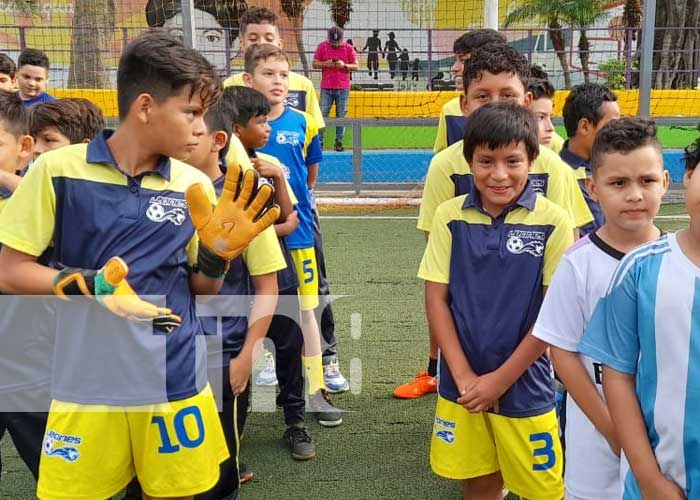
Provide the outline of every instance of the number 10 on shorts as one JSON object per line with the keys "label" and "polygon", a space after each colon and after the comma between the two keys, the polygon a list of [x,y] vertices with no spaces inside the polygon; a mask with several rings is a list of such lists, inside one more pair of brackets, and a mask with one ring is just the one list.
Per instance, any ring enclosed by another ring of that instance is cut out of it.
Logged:
{"label": "number 10 on shorts", "polygon": [[[181,446],[185,448],[195,448],[201,445],[205,437],[205,432],[204,425],[200,409],[196,406],[184,407],[176,413],[172,419],[173,429],[169,429],[165,417],[161,416],[152,416],[151,424],[157,425],[160,435],[162,445],[158,448],[158,452],[162,454],[169,454],[178,452]],[[195,435],[191,437],[187,432],[186,423],[187,419],[193,421],[196,427],[196,431]],[[177,437],[175,442],[172,437]]]}

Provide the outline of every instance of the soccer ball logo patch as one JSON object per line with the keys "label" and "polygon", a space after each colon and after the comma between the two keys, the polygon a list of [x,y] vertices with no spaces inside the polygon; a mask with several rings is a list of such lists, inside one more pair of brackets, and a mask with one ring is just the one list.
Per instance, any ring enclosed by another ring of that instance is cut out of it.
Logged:
{"label": "soccer ball logo patch", "polygon": [[535,257],[540,257],[543,255],[545,246],[545,234],[540,231],[514,230],[508,233],[508,237],[506,243],[506,248],[509,253],[518,255],[526,253]]}

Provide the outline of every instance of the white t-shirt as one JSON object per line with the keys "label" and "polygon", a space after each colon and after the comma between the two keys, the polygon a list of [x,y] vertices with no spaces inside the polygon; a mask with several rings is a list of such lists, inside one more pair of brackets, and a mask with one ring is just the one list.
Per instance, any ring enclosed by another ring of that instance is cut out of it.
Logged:
{"label": "white t-shirt", "polygon": [[[546,343],[564,350],[578,352],[579,342],[599,300],[605,295],[617,266],[624,255],[601,240],[594,232],[577,241],[564,255],[549,287],[533,330],[533,335]],[[607,443],[569,394],[566,409],[567,413],[565,432],[566,442],[565,483],[567,500],[621,500],[621,481],[620,460],[613,452]],[[602,398],[602,365],[581,353],[580,358]]]}

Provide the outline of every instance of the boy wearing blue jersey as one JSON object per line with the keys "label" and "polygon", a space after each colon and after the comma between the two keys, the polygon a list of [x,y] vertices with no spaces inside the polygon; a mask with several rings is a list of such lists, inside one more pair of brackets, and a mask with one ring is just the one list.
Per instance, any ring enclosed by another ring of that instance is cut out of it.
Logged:
{"label": "boy wearing blue jersey", "polygon": [[590,177],[590,169],[592,146],[598,131],[607,123],[620,117],[620,110],[616,96],[610,89],[603,85],[595,83],[587,83],[573,87],[565,102],[563,110],[563,118],[568,138],[559,153],[561,157],[572,169],[588,206],[594,217],[594,221],[581,228],[582,237],[603,225],[605,218],[598,203],[592,199],[586,185],[586,179]]}
{"label": "boy wearing blue jersey", "polygon": [[536,122],[527,110],[513,102],[486,105],[471,115],[465,131],[464,154],[470,164],[474,180],[467,193],[442,203],[437,210],[418,275],[425,281],[428,324],[441,350],[438,398],[430,453],[432,469],[442,477],[464,480],[464,499],[481,500],[501,498],[503,486],[522,497],[534,500],[559,500],[563,497],[562,462],[549,361],[545,354],[546,345],[530,333],[547,286],[564,251],[573,241],[573,227],[567,214],[556,204],[536,194],[527,173],[539,150]]}
{"label": "boy wearing blue jersey", "polygon": [[658,238],[661,232],[653,223],[669,181],[668,173],[664,171],[660,145],[653,122],[630,116],[611,122],[601,129],[593,143],[591,194],[600,205],[605,216],[605,223],[596,231],[580,239],[567,251],[554,276],[532,334],[548,344],[556,373],[568,392],[566,411],[566,462],[565,479],[567,500],[618,500],[622,497],[621,478],[620,443],[603,396],[602,365],[579,351],[579,343],[598,303],[605,294],[614,273],[624,255],[640,245]]}
{"label": "boy wearing blue jersey", "polygon": [[698,404],[698,364],[700,357],[700,177],[697,170],[700,159],[700,140],[685,150],[686,171],[683,182],[686,189],[686,205],[690,219],[689,228],[645,244],[626,255],[614,273],[606,294],[596,307],[579,346],[580,352],[603,364],[602,376],[603,388],[613,425],[631,469],[623,478],[622,495],[623,499],[666,500],[696,499],[700,497],[700,457],[698,453],[700,408]]}
{"label": "boy wearing blue jersey", "polygon": [[[195,313],[193,294],[216,295],[230,261],[239,255],[251,240],[277,217],[279,208],[264,210],[273,192],[267,187],[256,188],[255,176],[231,167],[221,200],[217,205],[213,186],[205,175],[177,160],[189,157],[204,132],[203,112],[220,96],[221,85],[214,68],[199,54],[159,29],[142,34],[127,47],[121,57],[117,77],[121,125],[117,131],[105,131],[89,144],[72,145],[42,154],[30,170],[0,216],[0,289],[5,293],[55,295],[67,300],[55,309],[56,326],[51,408],[44,438],[37,495],[41,499],[80,498],[103,499],[116,495],[136,474],[144,489],[144,498],[189,498],[212,487],[219,479],[219,465],[228,455],[212,394],[206,382],[205,353],[196,337],[204,332]],[[60,271],[37,263],[37,258],[51,243],[52,257]],[[152,303],[139,297],[148,295],[154,298]]]}
{"label": "boy wearing blue jersey", "polygon": [[311,189],[315,186],[318,175],[318,168],[322,155],[317,126],[311,116],[285,105],[289,79],[289,65],[286,53],[274,45],[264,44],[250,47],[245,53],[245,84],[264,94],[271,106],[269,121],[271,128],[270,140],[260,151],[274,156],[290,170],[289,182],[298,201],[297,210],[300,223],[297,229],[286,239],[292,254],[299,279],[299,290],[302,314],[302,330],[304,337],[305,367],[310,397],[309,411],[316,411],[320,425],[330,427],[341,425],[342,419],[340,411],[319,411],[323,408],[332,410],[330,399],[324,383],[320,334],[314,313],[319,304],[318,269],[314,249]]}

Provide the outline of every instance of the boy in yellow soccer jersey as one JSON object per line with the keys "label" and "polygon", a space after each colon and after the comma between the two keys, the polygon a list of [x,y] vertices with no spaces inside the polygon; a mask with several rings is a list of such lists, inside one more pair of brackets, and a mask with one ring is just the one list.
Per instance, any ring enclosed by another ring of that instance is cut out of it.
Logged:
{"label": "boy in yellow soccer jersey", "polygon": [[560,154],[561,158],[570,166],[578,183],[579,187],[594,218],[592,222],[581,228],[581,234],[586,235],[596,230],[604,224],[605,218],[601,207],[591,196],[586,185],[587,178],[591,177],[590,170],[590,161],[593,142],[598,131],[607,123],[620,117],[620,109],[616,96],[610,89],[603,85],[595,83],[589,83],[575,86],[567,97],[563,110],[564,123],[569,139],[565,142]]}
{"label": "boy in yellow soccer jersey", "polygon": [[[506,43],[505,35],[490,29],[477,29],[464,34],[455,40],[453,47],[455,61],[451,69],[455,76],[456,90],[463,91],[462,76],[465,64],[474,50],[490,44],[499,44]],[[443,105],[439,118],[438,127],[433,149],[435,154],[449,146],[462,139],[466,120],[460,108],[459,97],[455,97]]]}
{"label": "boy in yellow soccer jersey", "polygon": [[[248,48],[257,44],[272,44],[284,49],[278,25],[279,21],[278,16],[270,10],[264,7],[253,6],[249,8],[240,16],[240,52],[244,55]],[[319,102],[314,85],[310,79],[293,71],[289,71],[289,92],[285,102],[286,106],[306,112],[312,116],[320,129],[325,127],[325,122],[322,115]],[[224,87],[233,86],[245,86],[244,77],[244,72],[230,76],[224,82]]]}
{"label": "boy in yellow soccer jersey", "polygon": [[[534,64],[530,66],[530,71],[528,81],[528,90],[532,93],[533,98],[529,108],[538,120],[540,127],[540,144],[545,145],[558,154],[564,146],[564,139],[557,133],[551,121],[553,113],[553,101],[555,90],[549,79],[548,73],[539,66]],[[543,134],[546,128],[545,141],[543,142]],[[549,121],[542,119],[549,115]]]}
{"label": "boy in yellow soccer jersey", "polygon": [[269,120],[271,128],[270,141],[260,150],[279,159],[290,171],[289,182],[298,201],[297,209],[300,225],[287,239],[296,267],[299,282],[306,371],[310,397],[309,411],[315,411],[320,424],[329,428],[342,424],[341,412],[332,406],[324,383],[320,335],[314,312],[319,304],[319,292],[318,269],[314,247],[311,191],[315,185],[318,174],[318,165],[322,157],[317,127],[311,116],[284,105],[287,92],[289,66],[286,54],[274,45],[265,44],[249,48],[245,56],[246,84],[265,95],[271,105]]}
{"label": "boy in yellow soccer jersey", "polygon": [[[506,45],[492,45],[476,50],[472,55],[463,75],[464,92],[460,99],[464,115],[469,116],[480,107],[490,102],[511,101],[526,107],[531,101],[531,95],[526,88],[528,69],[527,61],[518,51]],[[427,233],[431,231],[433,216],[439,204],[449,199],[466,193],[474,181],[463,152],[464,141],[459,141],[436,155],[432,160],[426,178],[417,227]],[[569,169],[554,152],[546,148],[542,148],[533,163],[529,176],[534,190],[563,208],[569,215],[576,228],[591,222],[592,217]],[[394,396],[403,399],[417,398],[436,390],[437,345],[431,338],[429,366],[428,372],[421,372],[415,379],[396,388]]]}
{"label": "boy in yellow soccer jersey", "polygon": [[[144,488],[144,498],[188,499],[211,488],[219,479],[219,465],[228,455],[211,390],[206,382],[205,351],[197,347],[202,328],[195,314],[193,294],[214,295],[220,290],[226,269],[256,235],[275,220],[280,209],[264,210],[273,192],[264,187],[255,192],[255,177],[231,168],[222,201],[213,208],[216,198],[209,178],[178,160],[190,156],[204,132],[203,113],[221,94],[221,84],[213,67],[198,53],[158,29],[137,37],[122,53],[117,76],[121,125],[117,131],[105,131],[90,143],[68,146],[40,155],[0,216],[0,289],[3,293],[57,295],[66,301],[56,305],[56,324],[51,406],[43,446],[37,495],[42,500],[69,498],[109,499],[136,475]],[[60,270],[45,267],[35,260],[52,243],[52,258]]]}
{"label": "boy in yellow soccer jersey", "polygon": [[437,208],[418,276],[425,280],[426,309],[429,326],[441,349],[439,391],[430,453],[432,469],[440,476],[464,481],[464,499],[500,499],[503,487],[529,500],[560,500],[563,496],[562,461],[549,360],[545,354],[546,344],[532,336],[531,331],[547,286],[564,251],[573,241],[573,229],[568,214],[545,197],[537,195],[527,173],[539,150],[535,118],[517,103],[497,103],[484,106],[471,115],[465,131],[464,154],[471,166],[473,181],[465,194],[444,202]]}

